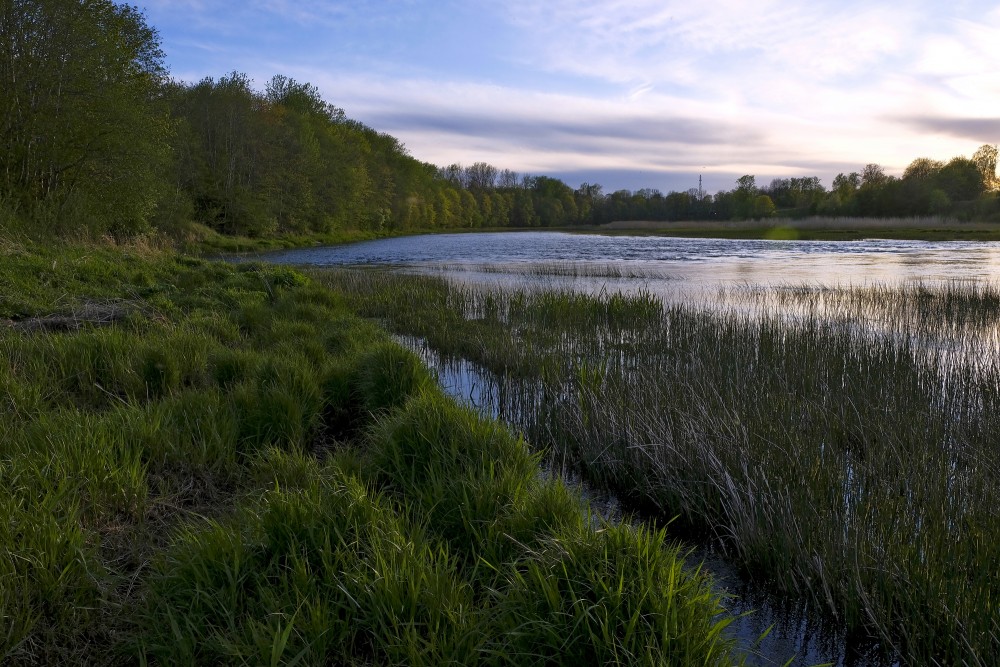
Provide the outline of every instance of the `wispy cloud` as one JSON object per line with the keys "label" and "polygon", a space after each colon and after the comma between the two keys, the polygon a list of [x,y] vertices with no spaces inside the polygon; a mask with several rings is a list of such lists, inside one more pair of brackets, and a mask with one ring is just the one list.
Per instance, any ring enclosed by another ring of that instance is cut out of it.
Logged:
{"label": "wispy cloud", "polygon": [[555,0],[541,4],[528,0],[511,0],[503,5],[506,19],[521,27],[532,64],[585,76],[597,76],[613,81],[651,80],[658,82],[712,87],[716,79],[731,84],[737,79],[711,66],[716,62],[733,64],[739,75],[751,70],[772,76],[788,76],[791,72],[807,74],[810,80],[855,74],[887,58],[905,52],[915,24],[919,23],[920,8],[912,3],[905,6],[855,2],[790,3],[773,0],[751,3],[732,0],[704,3],[652,0]]}
{"label": "wispy cloud", "polygon": [[983,141],[983,137],[1000,137],[1000,117],[984,118],[965,118],[918,116],[907,118],[900,118],[902,122],[911,126],[922,132],[931,132],[976,141]]}

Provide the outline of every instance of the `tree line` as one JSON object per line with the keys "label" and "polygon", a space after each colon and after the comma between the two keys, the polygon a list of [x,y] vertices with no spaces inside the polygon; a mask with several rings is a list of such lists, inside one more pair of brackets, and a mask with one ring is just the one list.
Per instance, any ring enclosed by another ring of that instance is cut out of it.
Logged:
{"label": "tree line", "polygon": [[15,217],[55,232],[133,235],[154,227],[170,231],[193,220],[225,234],[256,236],[320,233],[341,229],[386,231],[488,227],[545,227],[603,223],[621,219],[688,220],[764,218],[774,216],[916,216],[936,214],[968,218],[1000,218],[996,192],[996,146],[983,145],[971,158],[957,157],[945,163],[921,157],[896,178],[874,163],[855,173],[838,175],[827,190],[817,177],[778,179],[759,187],[751,174],[738,178],[733,189],[707,194],[697,189],[665,193],[652,189],[605,193],[600,185],[585,183],[575,189],[556,178],[519,174],[484,163],[439,167],[413,158],[396,138],[348,118],[344,110],[324,100],[315,86],[277,74],[260,91],[239,71],[189,84],[169,79],[157,33],[138,9],[108,0],[0,0],[0,220]]}

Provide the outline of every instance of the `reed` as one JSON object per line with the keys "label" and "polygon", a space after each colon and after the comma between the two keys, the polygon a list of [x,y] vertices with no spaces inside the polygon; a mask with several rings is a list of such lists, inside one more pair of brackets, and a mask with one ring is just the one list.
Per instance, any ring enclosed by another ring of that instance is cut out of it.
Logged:
{"label": "reed", "polygon": [[1000,349],[996,321],[1000,292],[995,285],[960,284],[890,287],[730,290],[711,305],[660,302],[648,294],[586,296],[569,292],[541,292],[449,283],[444,279],[342,271],[317,278],[354,296],[357,309],[386,321],[398,333],[416,336],[447,357],[471,360],[490,374],[495,409],[559,464],[575,466],[591,481],[675,520],[671,528],[720,542],[747,572],[789,595],[808,598],[849,631],[871,634],[908,663],[987,665],[1000,650],[1000,608],[995,597],[1000,550],[992,536],[1000,534],[997,440],[1000,435]]}

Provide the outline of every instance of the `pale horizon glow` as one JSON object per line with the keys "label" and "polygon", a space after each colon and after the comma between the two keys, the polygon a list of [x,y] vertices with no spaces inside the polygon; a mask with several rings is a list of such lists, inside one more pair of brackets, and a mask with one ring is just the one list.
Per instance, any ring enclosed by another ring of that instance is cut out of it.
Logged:
{"label": "pale horizon glow", "polygon": [[148,0],[143,8],[151,25],[159,31],[172,77],[190,82],[238,71],[248,74],[260,90],[275,73],[316,85],[327,101],[345,109],[348,116],[400,139],[415,158],[441,166],[483,161],[522,173],[559,177],[575,188],[582,182],[601,183],[606,190],[651,188],[667,191],[696,187],[702,174],[706,190],[731,189],[737,176],[750,173],[763,185],[776,177],[819,176],[827,187],[836,173],[858,171],[871,161],[898,175],[914,158],[969,156],[982,144],[1000,144],[1000,6],[978,1],[889,3],[884,1],[746,2],[720,0],[707,6],[671,0],[507,0],[504,4],[474,0],[248,0],[239,3],[204,0]]}

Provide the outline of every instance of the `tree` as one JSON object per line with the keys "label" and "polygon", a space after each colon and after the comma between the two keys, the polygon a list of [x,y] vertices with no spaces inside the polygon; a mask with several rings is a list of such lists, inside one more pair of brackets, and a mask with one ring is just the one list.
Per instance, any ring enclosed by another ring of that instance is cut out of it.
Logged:
{"label": "tree", "polygon": [[478,162],[465,169],[465,173],[464,182],[469,189],[481,191],[486,190],[491,190],[495,187],[499,172],[495,167],[484,162]]}
{"label": "tree", "polygon": [[911,162],[904,171],[903,179],[928,180],[934,177],[941,169],[945,165],[941,162],[927,158],[917,158]]}
{"label": "tree", "polygon": [[745,175],[737,179],[737,188],[733,191],[735,207],[735,217],[742,219],[748,219],[754,216],[754,201],[758,193],[754,175]]}
{"label": "tree", "polygon": [[323,100],[317,87],[308,83],[300,83],[293,79],[280,74],[272,77],[265,90],[268,101],[276,105],[280,105],[294,112],[319,117],[334,122],[342,122],[347,118],[343,109],[327,103]]}
{"label": "tree", "polygon": [[976,165],[982,175],[984,186],[988,191],[996,190],[1000,184],[997,177],[997,165],[998,149],[996,145],[989,145],[988,144],[980,147],[973,155],[972,160]]}
{"label": "tree", "polygon": [[465,169],[458,163],[453,163],[441,169],[441,177],[456,187],[465,187]]}
{"label": "tree", "polygon": [[145,228],[166,183],[162,177],[169,154],[170,117],[159,93],[167,76],[157,35],[136,8],[104,0],[0,0],[0,194],[37,220],[55,227],[86,222],[94,232],[133,233]]}
{"label": "tree", "polygon": [[942,192],[938,189],[937,178],[944,165],[939,161],[926,158],[917,158],[911,162],[904,171],[899,193],[900,197],[896,204],[899,213],[911,215],[924,215],[931,212],[941,212],[942,202],[941,196]]}
{"label": "tree", "polygon": [[511,190],[518,187],[520,178],[518,173],[505,168],[504,170],[500,172],[498,179],[498,187],[502,189]]}
{"label": "tree", "polygon": [[748,194],[756,194],[757,190],[755,182],[755,176],[751,175],[744,175],[737,179],[737,191]]}
{"label": "tree", "polygon": [[836,176],[833,181],[833,189],[837,194],[843,196],[848,195],[853,195],[860,186],[861,182],[861,175],[857,172],[852,172],[847,175],[841,173]]}
{"label": "tree", "polygon": [[861,174],[861,187],[873,187],[877,188],[883,186],[887,181],[889,177],[885,173],[884,169],[880,165],[873,163],[869,163],[864,168]]}
{"label": "tree", "polygon": [[776,208],[774,203],[768,195],[761,194],[754,199],[753,210],[753,217],[756,219],[772,217],[775,213]]}
{"label": "tree", "polygon": [[940,189],[944,191],[952,202],[975,200],[984,190],[984,180],[983,175],[974,161],[964,157],[955,157],[944,166],[937,175],[935,179]]}

